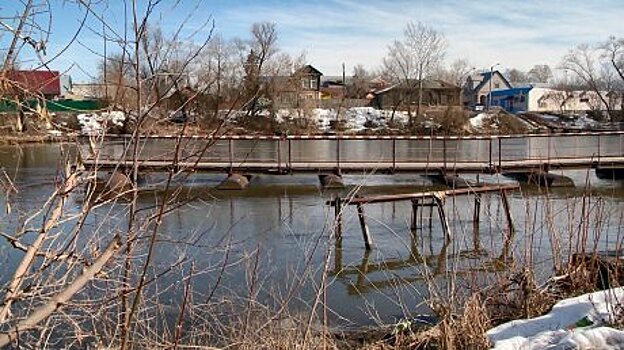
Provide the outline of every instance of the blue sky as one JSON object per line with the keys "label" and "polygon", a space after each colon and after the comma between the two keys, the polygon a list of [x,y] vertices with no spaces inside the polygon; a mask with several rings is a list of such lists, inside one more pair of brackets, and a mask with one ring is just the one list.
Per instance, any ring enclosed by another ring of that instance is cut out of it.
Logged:
{"label": "blue sky", "polygon": [[[200,2],[187,0],[175,6],[176,1],[164,0],[153,17],[168,32],[172,32],[184,19],[188,21],[188,32],[200,28],[211,15],[216,25],[215,30],[226,38],[237,37],[246,38],[252,22],[271,21],[278,25],[280,50],[296,55],[305,50],[308,61],[327,75],[339,75],[343,61],[350,68],[359,63],[369,68],[378,68],[391,40],[401,37],[403,29],[408,21],[421,21],[435,27],[446,35],[448,43],[447,62],[459,57],[467,58],[475,67],[485,67],[500,62],[502,67],[529,69],[534,65],[544,63],[556,66],[567,51],[576,44],[606,40],[609,35],[624,36],[624,27],[620,24],[624,15],[624,7],[619,0],[603,0],[581,1],[571,0],[533,1],[501,0],[497,1],[439,0],[396,0],[392,1],[322,0],[313,1],[275,0],[208,0]],[[60,58],[50,64],[53,69],[65,70],[71,67],[70,74],[78,81],[89,80],[89,74],[95,74],[99,56],[91,51],[102,52],[102,41],[94,31],[101,31],[101,25],[92,15],[86,21],[94,30],[84,29],[77,40]],[[52,34],[47,54],[51,57],[65,46],[70,40],[84,14],[84,10],[59,0],[51,0],[53,7]],[[123,1],[109,0],[96,6],[115,30],[122,34],[124,24]],[[2,15],[14,13],[17,0],[0,6]],[[207,36],[207,30],[199,32],[195,40]],[[24,66],[30,62],[25,58]]]}

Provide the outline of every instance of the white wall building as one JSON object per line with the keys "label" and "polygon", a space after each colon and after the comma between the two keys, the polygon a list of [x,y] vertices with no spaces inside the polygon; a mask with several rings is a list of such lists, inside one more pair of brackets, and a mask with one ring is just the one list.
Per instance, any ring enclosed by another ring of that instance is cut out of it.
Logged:
{"label": "white wall building", "polygon": [[[516,88],[494,91],[492,93],[492,105],[500,107],[510,112],[545,112],[562,113],[577,112],[593,110],[607,110],[607,107],[598,94],[593,91],[567,91],[550,88],[529,86],[527,87]],[[622,110],[622,96],[617,94],[604,92],[601,94],[608,103],[611,110]]]}

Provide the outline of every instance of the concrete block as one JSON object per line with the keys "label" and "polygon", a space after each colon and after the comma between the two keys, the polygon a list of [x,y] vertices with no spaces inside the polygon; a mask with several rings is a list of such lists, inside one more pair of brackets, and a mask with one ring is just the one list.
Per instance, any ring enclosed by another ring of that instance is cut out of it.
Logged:
{"label": "concrete block", "polygon": [[232,173],[224,180],[217,186],[217,189],[222,190],[243,190],[248,188],[249,184],[249,177],[241,174]]}

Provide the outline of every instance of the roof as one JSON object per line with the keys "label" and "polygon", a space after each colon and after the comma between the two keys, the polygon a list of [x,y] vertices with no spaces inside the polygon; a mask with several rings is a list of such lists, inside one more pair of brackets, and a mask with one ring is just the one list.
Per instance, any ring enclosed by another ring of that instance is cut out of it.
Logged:
{"label": "roof", "polygon": [[511,87],[512,86],[510,83],[504,76],[500,71],[496,70],[492,72],[488,71],[480,73],[480,76],[483,78],[479,84],[472,90],[477,91],[479,90],[489,82],[492,76],[498,74],[507,85],[507,86]]}
{"label": "roof", "polygon": [[[450,83],[440,80],[431,80],[425,79],[427,80],[423,80],[423,89],[430,89],[428,90],[437,89],[441,90],[444,89],[453,89],[460,90],[460,87]],[[398,87],[404,86],[407,83],[403,82],[385,88],[374,92],[376,94],[382,94],[392,90]],[[409,83],[411,87],[416,87],[418,82],[417,80],[410,80]]]}
{"label": "roof", "polygon": [[271,82],[282,84],[289,83],[292,78],[297,76],[301,74],[305,75],[309,74],[313,74],[322,76],[323,74],[311,65],[307,65],[298,69],[291,74],[287,76],[281,75],[271,76],[263,75],[259,77],[260,82],[264,83]]}
{"label": "roof", "polygon": [[[343,82],[343,76],[340,76],[337,75],[333,76],[322,76],[321,79],[321,84],[329,83],[334,84],[342,84]],[[345,78],[347,84],[351,82],[353,78],[354,77],[346,75]]]}
{"label": "roof", "polygon": [[293,75],[300,74],[298,73],[313,74],[322,76],[324,74],[311,65],[305,65],[297,70]]}
{"label": "roof", "polygon": [[494,90],[491,92],[491,96],[494,97],[515,96],[515,95],[526,94],[531,90],[533,89],[533,86],[529,86],[517,88]]}
{"label": "roof", "polygon": [[46,95],[61,95],[61,89],[58,71],[38,70],[36,71],[13,71],[9,73],[8,77],[17,85],[22,89],[34,93],[40,93]]}

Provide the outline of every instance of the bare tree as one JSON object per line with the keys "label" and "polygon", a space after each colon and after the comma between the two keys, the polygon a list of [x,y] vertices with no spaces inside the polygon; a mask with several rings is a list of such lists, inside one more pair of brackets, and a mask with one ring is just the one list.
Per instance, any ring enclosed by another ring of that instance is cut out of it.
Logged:
{"label": "bare tree", "polygon": [[[384,60],[384,65],[387,71],[400,83],[407,85],[406,88],[412,90],[415,84],[417,92],[417,99],[416,116],[420,116],[423,96],[423,80],[431,75],[444,58],[446,52],[447,44],[446,40],[443,34],[431,27],[420,22],[416,23],[410,21],[405,28],[403,40],[400,41],[396,40],[389,46],[389,51],[387,56]],[[408,113],[410,116],[410,123],[413,127],[411,112],[408,102]]]}
{"label": "bare tree", "polygon": [[260,97],[261,79],[265,72],[266,64],[275,54],[278,50],[277,45],[278,36],[276,23],[264,22],[262,23],[254,23],[251,28],[251,38],[249,43],[250,49],[245,66],[245,87],[246,93],[249,99],[248,115],[255,116],[257,107],[258,99]]}
{"label": "bare tree", "polygon": [[388,76],[392,82],[403,87],[400,91],[405,91],[408,93],[399,95],[393,109],[391,121],[394,117],[395,112],[403,101],[407,100],[407,110],[409,118],[410,128],[413,122],[412,118],[411,105],[412,96],[416,86],[416,73],[415,62],[413,58],[409,53],[403,42],[396,40],[388,47],[389,52],[383,61],[384,71],[384,75]]}
{"label": "bare tree", "polygon": [[542,65],[536,65],[527,72],[528,81],[536,83],[547,83],[553,78],[553,74],[551,69],[549,65],[544,64]]}
{"label": "bare tree", "polygon": [[510,83],[515,86],[524,85],[528,83],[529,83],[529,79],[526,73],[520,70],[515,68],[511,68],[505,73]]}
{"label": "bare tree", "polygon": [[624,38],[618,38],[614,36],[610,36],[606,42],[602,44],[603,59],[606,59],[619,78],[619,82],[615,83],[615,87],[619,100],[621,110],[624,111]]}
{"label": "bare tree", "polygon": [[369,82],[372,77],[370,73],[365,69],[363,65],[359,64],[353,67],[353,73],[351,82],[347,84],[347,82],[343,82],[347,88],[347,96],[351,98],[364,98],[368,92],[369,88]]}
{"label": "bare tree", "polygon": [[618,38],[614,36],[610,36],[606,42],[602,44],[603,58],[607,59],[612,66],[615,71],[624,83],[624,38]]}
{"label": "bare tree", "polygon": [[237,103],[241,95],[241,83],[244,72],[242,68],[243,64],[240,58],[244,50],[237,40],[226,40],[220,35],[216,35],[211,41],[207,49],[199,59],[199,63],[194,72],[197,81],[195,83],[197,89],[204,91],[209,94],[209,99],[201,101],[202,108],[213,111],[212,116],[215,119],[222,104],[226,109],[237,108]]}
{"label": "bare tree", "polygon": [[454,60],[451,64],[446,67],[441,65],[436,72],[436,77],[441,80],[454,84],[458,86],[462,86],[467,74],[476,69],[470,63],[467,59],[459,58]]}
{"label": "bare tree", "polygon": [[423,79],[427,78],[433,71],[435,67],[441,63],[445,55],[447,44],[444,35],[433,28],[419,22],[417,24],[410,22],[405,30],[405,42],[415,60],[416,68],[416,73],[418,81],[418,101],[416,115],[420,117],[423,94]]}
{"label": "bare tree", "polygon": [[604,72],[599,63],[599,51],[595,48],[587,44],[582,44],[571,50],[562,60],[561,68],[566,70],[574,74],[586,85],[589,90],[593,91],[600,100],[603,106],[607,110],[609,120],[613,123],[613,116],[611,104],[608,99],[606,88],[606,77],[600,74]]}

